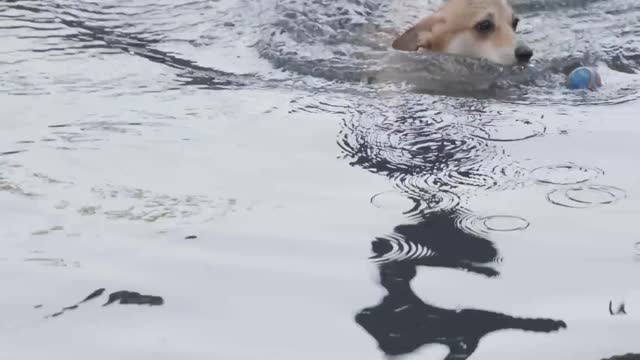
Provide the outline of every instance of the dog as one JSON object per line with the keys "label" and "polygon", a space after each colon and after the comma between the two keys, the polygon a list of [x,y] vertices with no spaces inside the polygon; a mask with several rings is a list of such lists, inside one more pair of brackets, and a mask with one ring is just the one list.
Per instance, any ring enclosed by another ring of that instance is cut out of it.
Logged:
{"label": "dog", "polygon": [[529,62],[533,55],[533,51],[528,46],[518,43],[516,36],[516,32],[519,21],[507,0],[449,0],[433,14],[421,20],[414,26],[395,39],[392,45],[394,49],[406,51],[417,51],[421,49],[470,57],[486,59],[497,64],[510,65]]}

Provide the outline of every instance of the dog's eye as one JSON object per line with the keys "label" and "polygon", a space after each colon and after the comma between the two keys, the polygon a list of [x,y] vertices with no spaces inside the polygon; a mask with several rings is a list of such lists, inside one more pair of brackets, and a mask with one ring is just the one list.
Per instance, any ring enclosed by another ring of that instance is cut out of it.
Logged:
{"label": "dog's eye", "polygon": [[520,19],[516,17],[514,19],[513,18],[512,27],[514,31],[517,30],[517,27],[520,21]]}
{"label": "dog's eye", "polygon": [[475,30],[480,33],[483,34],[487,34],[494,30],[495,25],[492,21],[488,20],[484,20],[482,21],[481,21],[475,25]]}

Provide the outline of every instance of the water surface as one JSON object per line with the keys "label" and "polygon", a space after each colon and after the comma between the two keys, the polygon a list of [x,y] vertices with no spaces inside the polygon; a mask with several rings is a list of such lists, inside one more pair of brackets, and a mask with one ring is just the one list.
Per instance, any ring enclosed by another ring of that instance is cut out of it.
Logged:
{"label": "water surface", "polygon": [[[359,0],[81,1],[25,1],[0,2],[0,106],[0,174],[1,228],[0,280],[4,286],[0,349],[3,358],[194,359],[373,359],[399,355],[412,359],[604,359],[640,351],[637,335],[640,324],[640,236],[636,225],[640,171],[636,165],[638,124],[640,6],[631,0],[513,1],[521,20],[520,36],[536,51],[534,61],[527,67],[505,68],[481,61],[445,55],[397,53],[388,48],[394,34],[434,8],[436,2]],[[571,92],[563,86],[566,72],[578,65],[597,66],[606,86],[599,92]]]}

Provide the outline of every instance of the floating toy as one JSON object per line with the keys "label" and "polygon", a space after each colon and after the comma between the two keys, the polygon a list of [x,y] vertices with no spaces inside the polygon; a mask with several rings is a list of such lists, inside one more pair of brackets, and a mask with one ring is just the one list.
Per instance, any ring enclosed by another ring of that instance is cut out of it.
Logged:
{"label": "floating toy", "polygon": [[568,77],[567,86],[571,89],[588,89],[594,91],[602,86],[602,81],[600,76],[596,69],[585,67],[578,67],[570,73]]}

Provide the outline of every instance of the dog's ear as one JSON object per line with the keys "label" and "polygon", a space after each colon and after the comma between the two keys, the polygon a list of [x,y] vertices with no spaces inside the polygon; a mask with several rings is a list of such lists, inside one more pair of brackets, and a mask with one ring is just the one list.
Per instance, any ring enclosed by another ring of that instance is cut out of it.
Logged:
{"label": "dog's ear", "polygon": [[400,36],[393,42],[392,47],[397,50],[411,51],[415,51],[421,48],[430,49],[433,29],[437,25],[445,22],[445,18],[438,14],[434,14],[425,18],[424,18],[415,25]]}

